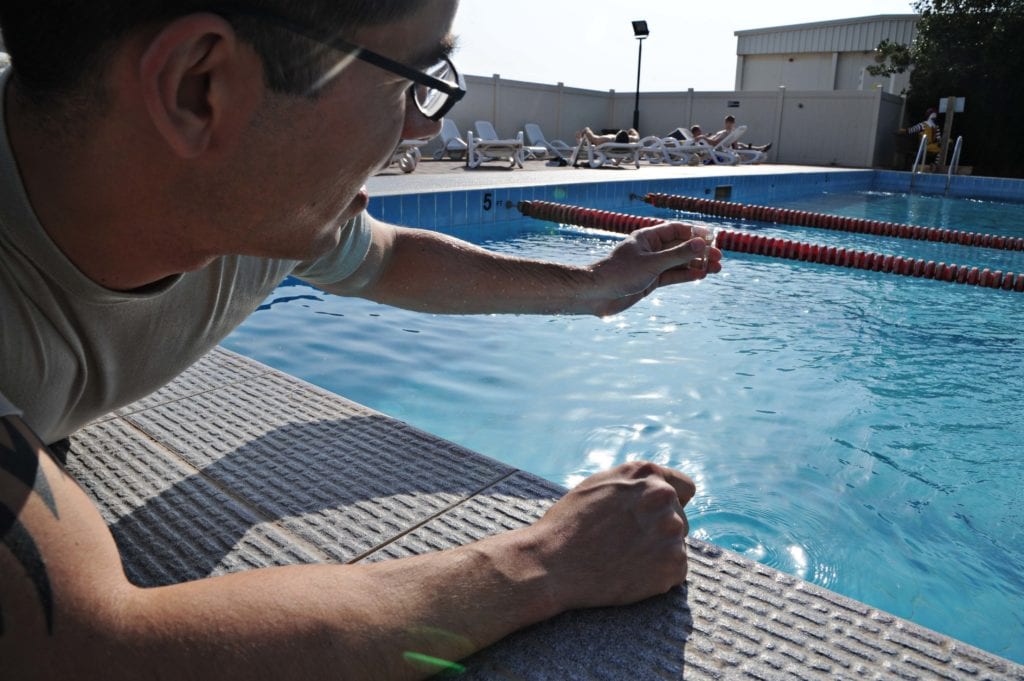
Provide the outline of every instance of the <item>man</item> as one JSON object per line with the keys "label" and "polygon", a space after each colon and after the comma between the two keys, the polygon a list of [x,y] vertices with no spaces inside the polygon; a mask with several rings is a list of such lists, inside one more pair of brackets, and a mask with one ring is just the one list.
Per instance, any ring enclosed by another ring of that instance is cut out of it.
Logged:
{"label": "man", "polygon": [[614,133],[604,134],[599,134],[595,132],[588,126],[575,133],[575,138],[578,143],[584,140],[593,145],[597,145],[610,143],[625,144],[637,143],[640,140],[639,133],[636,129],[632,128],[625,130],[620,130]]}
{"label": "man", "polygon": [[[734,132],[736,123],[735,117],[731,115],[727,115],[724,120],[724,128],[713,134],[705,137],[709,143],[715,146],[719,144]],[[738,141],[734,141],[731,146],[732,149],[743,150],[752,150],[764,152],[768,152],[772,147],[772,143],[761,145],[752,145]]]}
{"label": "man", "polygon": [[641,230],[590,267],[572,267],[500,256],[439,234],[387,225],[366,216],[365,178],[383,163],[399,138],[431,137],[461,88],[448,58],[456,0],[265,0],[232,6],[161,0],[96,0],[90,3],[20,0],[0,4],[0,22],[13,65],[2,75],[5,137],[0,138],[0,308],[3,322],[0,375],[0,652],[5,678],[214,678],[219,679],[416,678],[402,653],[410,650],[442,659],[460,658],[520,628],[568,609],[629,603],[666,591],[686,578],[684,506],[695,492],[689,477],[652,464],[631,464],[592,476],[551,508],[538,524],[454,550],[372,565],[310,565],[258,570],[155,589],[139,589],[126,581],[114,543],[99,514],[44,447],[99,415],[159,387],[220,341],[290,272],[335,293],[421,310],[452,313],[507,312],[615,314],[663,285],[689,281],[720,268],[720,253],[678,223]]}

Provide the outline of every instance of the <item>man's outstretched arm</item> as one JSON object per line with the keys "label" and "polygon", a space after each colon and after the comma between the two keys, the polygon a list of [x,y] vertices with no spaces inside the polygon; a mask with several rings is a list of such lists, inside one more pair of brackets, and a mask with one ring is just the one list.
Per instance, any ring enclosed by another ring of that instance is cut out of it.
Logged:
{"label": "man's outstretched arm", "polygon": [[332,293],[359,296],[390,305],[427,312],[458,314],[493,313],[589,314],[604,316],[622,311],[661,286],[696,281],[720,270],[721,251],[708,247],[704,239],[696,237],[691,226],[680,223],[667,223],[639,230],[624,239],[608,256],[586,267],[525,259],[499,254],[437,232],[399,227],[368,218],[373,228],[373,240],[365,263],[353,276],[325,289]]}
{"label": "man's outstretched arm", "polygon": [[685,536],[688,529],[683,507],[694,493],[693,483],[682,474],[651,464],[630,464],[591,477],[556,504],[538,523],[457,549],[371,565],[312,565],[263,569],[160,588],[140,589],[126,581],[114,541],[91,501],[50,457],[24,424],[16,418],[0,419],[0,653],[6,679],[134,679],[161,676],[185,679],[365,679],[422,678],[440,670],[438,661],[459,659],[518,629],[567,609],[630,603],[664,591],[686,579]]}

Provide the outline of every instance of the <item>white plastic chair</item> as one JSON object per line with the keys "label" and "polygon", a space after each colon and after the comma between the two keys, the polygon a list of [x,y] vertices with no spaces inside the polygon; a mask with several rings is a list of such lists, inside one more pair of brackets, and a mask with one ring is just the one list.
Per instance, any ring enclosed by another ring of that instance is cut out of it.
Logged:
{"label": "white plastic chair", "polygon": [[563,160],[568,161],[571,156],[574,148],[559,138],[548,142],[539,125],[534,123],[527,123],[524,127],[525,133],[529,148],[534,148],[539,147],[544,149],[550,157]]}
{"label": "white plastic chair", "polygon": [[476,135],[472,130],[467,133],[468,154],[467,163],[468,167],[473,168],[479,167],[483,163],[493,161],[509,161],[511,166],[522,168],[526,153],[525,149],[523,132],[519,131],[515,138],[500,139],[493,126],[489,121],[478,121],[475,123]]}
{"label": "white plastic chair", "polygon": [[752,149],[733,149],[732,146],[748,129],[745,124],[737,127],[717,144],[713,145],[704,140],[694,141],[691,133],[685,128],[679,128],[691,143],[699,147],[704,147],[703,153],[716,165],[732,165],[758,163],[768,158],[764,152]]}
{"label": "white plastic chair", "polygon": [[652,164],[671,163],[672,162],[666,150],[665,140],[657,136],[649,136],[640,140],[641,149],[640,152],[640,161],[647,161]]}
{"label": "white plastic chair", "polygon": [[594,145],[585,138],[579,142],[570,159],[570,164],[577,168],[581,163],[585,163],[592,168],[599,168],[605,165],[611,165],[620,166],[627,163],[632,164],[637,170],[640,166],[640,157],[644,147],[640,142],[632,143],[608,142]]}
{"label": "white plastic chair", "polygon": [[421,147],[427,143],[427,140],[413,139],[405,139],[400,141],[392,155],[388,165],[398,165],[402,172],[407,174],[414,171],[422,157]]}
{"label": "white plastic chair", "polygon": [[453,160],[462,160],[467,157],[468,145],[466,141],[462,139],[455,123],[450,119],[444,118],[442,124],[442,128],[440,134],[442,145],[433,155],[434,160],[442,160],[446,155]]}
{"label": "white plastic chair", "polygon": [[681,140],[674,136],[659,137],[665,163],[676,166],[683,165],[699,165],[702,160],[711,158],[709,147],[706,143],[702,144],[694,141],[691,133],[685,131],[684,139]]}

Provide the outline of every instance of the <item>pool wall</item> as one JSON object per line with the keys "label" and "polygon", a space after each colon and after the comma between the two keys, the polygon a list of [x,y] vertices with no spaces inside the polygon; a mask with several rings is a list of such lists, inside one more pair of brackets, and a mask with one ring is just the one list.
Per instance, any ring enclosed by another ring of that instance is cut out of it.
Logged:
{"label": "pool wall", "polygon": [[[519,217],[515,206],[522,200],[540,200],[585,205],[597,209],[627,211],[631,203],[651,192],[673,193],[714,198],[719,187],[730,187],[729,199],[737,202],[770,204],[822,192],[876,191],[909,192],[912,174],[905,172],[864,170],[860,171],[837,170],[833,171],[746,175],[609,181],[606,174],[602,174],[602,181],[578,183],[555,183],[533,186],[511,186],[453,191],[426,192],[371,197],[369,212],[383,221],[429,228],[483,227]],[[952,177],[949,196],[1024,202],[1024,180],[963,176]],[[914,179],[914,193],[943,194],[946,188],[946,175],[918,174]]]}

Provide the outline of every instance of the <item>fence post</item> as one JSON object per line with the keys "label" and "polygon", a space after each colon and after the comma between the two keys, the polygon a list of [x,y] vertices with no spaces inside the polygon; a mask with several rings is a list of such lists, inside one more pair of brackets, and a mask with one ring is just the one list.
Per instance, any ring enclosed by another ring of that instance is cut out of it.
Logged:
{"label": "fence post", "polygon": [[555,117],[556,115],[555,138],[558,139],[564,139],[562,128],[562,113],[563,103],[564,83],[560,81],[557,84],[557,99]]}
{"label": "fence post", "polygon": [[497,130],[501,128],[501,123],[499,114],[500,108],[499,104],[500,74],[493,74],[492,78],[493,82],[492,112],[490,118]]}
{"label": "fence post", "polygon": [[871,168],[875,168],[875,152],[877,148],[879,129],[879,123],[881,115],[882,93],[882,84],[877,84],[873,87],[874,93],[872,100],[873,106],[872,117],[868,139],[868,145],[866,162],[866,167]]}
{"label": "fence post", "polygon": [[687,115],[682,124],[688,128],[693,124],[694,93],[694,88],[690,87],[687,92],[687,98],[688,106]]}
{"label": "fence post", "polygon": [[780,85],[778,88],[778,92],[776,112],[776,121],[774,141],[775,161],[778,162],[781,160],[783,120],[784,112],[784,107],[786,91],[786,86]]}

